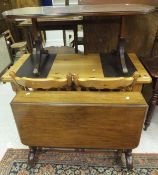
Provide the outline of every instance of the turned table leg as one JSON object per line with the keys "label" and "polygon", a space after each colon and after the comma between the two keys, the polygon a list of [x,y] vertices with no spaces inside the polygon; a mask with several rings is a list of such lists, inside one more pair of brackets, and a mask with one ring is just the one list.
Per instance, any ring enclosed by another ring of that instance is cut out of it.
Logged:
{"label": "turned table leg", "polygon": [[74,27],[74,43],[75,49],[75,53],[78,53],[78,32],[77,34],[78,30],[78,26],[76,24]]}
{"label": "turned table leg", "polygon": [[116,162],[116,163],[122,165],[122,158],[123,150],[117,150],[116,155],[117,153]]}
{"label": "turned table leg", "polygon": [[78,152],[85,152],[85,149],[83,148],[76,148],[75,151]]}
{"label": "turned table leg", "polygon": [[128,170],[131,171],[133,168],[133,163],[132,150],[130,149],[127,150],[125,150],[125,151],[126,165]]}
{"label": "turned table leg", "polygon": [[126,33],[126,28],[125,17],[122,16],[121,19],[120,34],[119,45],[119,49],[118,47],[119,51],[120,59],[123,73],[126,73],[124,74],[128,73],[128,69],[126,64],[125,55],[125,45],[126,41],[125,37]]}
{"label": "turned table leg", "polygon": [[30,168],[34,166],[35,156],[37,151],[37,147],[30,147],[30,150],[28,156],[28,164]]}
{"label": "turned table leg", "polygon": [[150,125],[153,114],[154,111],[157,104],[158,98],[158,79],[156,79],[156,83],[154,89],[152,97],[150,101],[149,108],[146,119],[145,123],[145,127],[144,130],[148,130],[147,129],[149,126]]}

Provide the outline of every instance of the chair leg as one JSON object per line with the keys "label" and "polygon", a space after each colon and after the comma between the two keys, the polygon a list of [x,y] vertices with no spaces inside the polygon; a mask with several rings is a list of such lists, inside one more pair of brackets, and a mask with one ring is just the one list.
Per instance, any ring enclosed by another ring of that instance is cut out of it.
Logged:
{"label": "chair leg", "polygon": [[15,53],[14,49],[10,49],[11,57],[14,64],[15,58]]}
{"label": "chair leg", "polygon": [[117,153],[116,162],[118,164],[122,164],[122,158],[123,150],[117,150],[116,155]]}
{"label": "chair leg", "polygon": [[77,148],[76,147],[75,152],[81,152],[81,153],[85,152],[85,149],[83,148]]}
{"label": "chair leg", "polygon": [[77,24],[74,28],[74,43],[75,49],[75,53],[78,53],[78,33],[77,26],[78,28]]}
{"label": "chair leg", "polygon": [[23,49],[25,48],[21,48],[19,49],[20,53],[20,57],[24,54]]}
{"label": "chair leg", "polygon": [[63,30],[63,38],[64,46],[66,46],[66,30]]}
{"label": "chair leg", "polygon": [[29,48],[25,47],[25,53],[29,53],[28,49]]}
{"label": "chair leg", "polygon": [[146,121],[145,122],[145,126],[144,130],[147,130],[150,125],[152,119],[153,113],[157,104],[158,98],[158,80],[157,78],[156,83],[152,97],[150,101],[149,109],[147,115]]}

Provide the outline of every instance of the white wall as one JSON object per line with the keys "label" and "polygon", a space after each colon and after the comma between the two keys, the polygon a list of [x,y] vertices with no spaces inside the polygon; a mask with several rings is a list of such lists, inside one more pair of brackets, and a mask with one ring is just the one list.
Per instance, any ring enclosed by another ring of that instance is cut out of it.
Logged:
{"label": "white wall", "polygon": [[[60,5],[64,4],[65,0],[51,0],[54,1],[55,6],[56,5]],[[69,0],[70,4],[77,4],[78,2],[78,0]]]}

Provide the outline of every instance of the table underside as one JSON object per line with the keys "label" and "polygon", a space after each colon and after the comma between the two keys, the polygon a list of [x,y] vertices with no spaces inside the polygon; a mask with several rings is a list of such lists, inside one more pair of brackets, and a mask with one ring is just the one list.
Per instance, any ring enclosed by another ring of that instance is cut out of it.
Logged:
{"label": "table underside", "polygon": [[153,6],[141,4],[103,4],[99,5],[79,5],[67,6],[63,6],[57,7],[59,6],[43,7],[30,7],[15,9],[4,12],[3,15],[5,17],[14,18],[18,17],[18,18],[22,17],[29,18],[34,18],[43,17],[41,18],[49,17],[51,18],[71,16],[98,16],[103,15],[101,16],[116,15],[131,15],[146,14],[151,12],[155,10],[155,7]]}

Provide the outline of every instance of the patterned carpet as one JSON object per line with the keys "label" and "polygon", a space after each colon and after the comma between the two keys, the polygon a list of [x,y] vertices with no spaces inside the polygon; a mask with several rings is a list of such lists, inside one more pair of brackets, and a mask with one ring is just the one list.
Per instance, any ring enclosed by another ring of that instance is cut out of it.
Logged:
{"label": "patterned carpet", "polygon": [[[30,169],[27,166],[27,162],[28,150],[23,150],[9,149],[5,155],[0,163],[0,175],[125,175],[129,174],[138,175],[158,175],[158,154],[133,154],[134,160],[134,168],[135,168],[133,172],[128,172],[125,167],[125,165],[121,166],[121,161],[120,164],[116,164],[116,153],[110,152],[101,152],[93,151],[79,152],[59,150],[44,150],[38,154],[38,160],[37,160],[34,168]],[[123,159],[123,165],[124,163],[124,157]]]}

